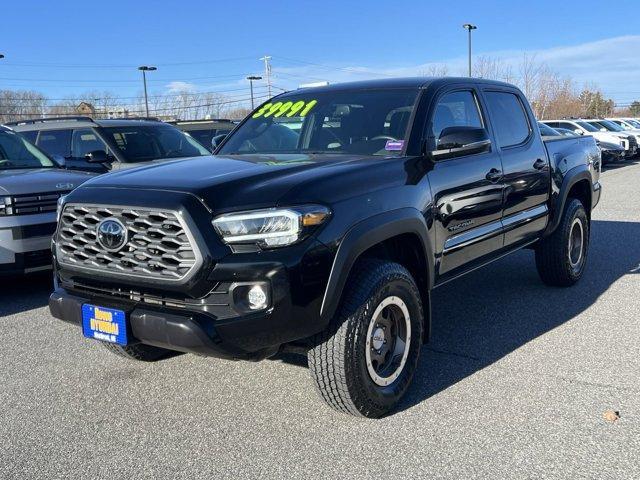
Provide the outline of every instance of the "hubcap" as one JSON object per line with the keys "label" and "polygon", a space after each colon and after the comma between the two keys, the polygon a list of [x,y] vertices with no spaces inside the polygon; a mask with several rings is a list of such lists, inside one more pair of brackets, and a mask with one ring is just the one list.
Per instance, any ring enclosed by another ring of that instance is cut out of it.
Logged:
{"label": "hubcap", "polygon": [[573,268],[577,267],[581,262],[583,255],[584,235],[584,231],[581,219],[577,218],[572,222],[568,243],[569,262]]}
{"label": "hubcap", "polygon": [[403,300],[395,296],[389,296],[380,303],[373,314],[368,328],[365,353],[368,373],[373,381],[380,386],[387,386],[394,382],[400,375],[406,363],[409,351],[411,338],[411,326],[409,312],[407,307]]}

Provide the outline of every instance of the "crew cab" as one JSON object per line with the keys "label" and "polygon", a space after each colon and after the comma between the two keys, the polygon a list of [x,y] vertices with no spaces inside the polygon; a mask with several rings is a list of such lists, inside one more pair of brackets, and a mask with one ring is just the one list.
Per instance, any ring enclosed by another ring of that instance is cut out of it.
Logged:
{"label": "crew cab", "polygon": [[8,123],[12,129],[20,133],[68,169],[74,169],[102,173],[170,159],[183,158],[210,154],[210,152],[194,139],[173,126],[152,118],[93,119],[85,116],[67,116],[25,120]]}
{"label": "crew cab", "polygon": [[[379,80],[296,90],[279,95],[256,109],[217,147],[215,155],[108,174],[87,182],[64,199],[53,245],[56,266],[55,287],[48,305],[53,316],[78,326],[86,337],[98,340],[111,351],[135,360],[154,360],[176,350],[223,358],[260,360],[288,350],[307,353],[310,372],[323,400],[337,410],[358,416],[379,417],[392,410],[406,391],[417,368],[421,347],[431,334],[431,290],[520,248],[534,248],[537,269],[544,283],[565,288],[582,278],[588,253],[591,212],[600,199],[600,155],[592,137],[555,137],[543,142],[530,107],[520,90],[510,84],[471,78],[414,78]],[[282,124],[300,123],[296,130]]]}

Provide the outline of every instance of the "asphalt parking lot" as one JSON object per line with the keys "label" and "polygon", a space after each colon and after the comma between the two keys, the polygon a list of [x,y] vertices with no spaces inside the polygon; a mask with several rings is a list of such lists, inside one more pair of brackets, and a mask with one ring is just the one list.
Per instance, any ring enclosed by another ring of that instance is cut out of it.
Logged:
{"label": "asphalt parking lot", "polygon": [[[432,342],[423,349],[419,372],[398,412],[380,421],[357,419],[333,412],[317,398],[303,358],[289,356],[254,364],[180,355],[153,364],[135,363],[110,354],[96,342],[84,339],[78,329],[51,318],[46,307],[50,287],[48,274],[20,280],[0,279],[0,478],[276,478],[280,477],[369,478],[640,478],[640,467],[640,269],[640,162],[612,167],[603,173],[604,196],[594,215],[588,268],[582,281],[573,289],[548,289],[538,280],[531,251],[523,251],[434,291],[434,332]],[[608,409],[619,412],[619,420],[610,423],[603,416]]]}

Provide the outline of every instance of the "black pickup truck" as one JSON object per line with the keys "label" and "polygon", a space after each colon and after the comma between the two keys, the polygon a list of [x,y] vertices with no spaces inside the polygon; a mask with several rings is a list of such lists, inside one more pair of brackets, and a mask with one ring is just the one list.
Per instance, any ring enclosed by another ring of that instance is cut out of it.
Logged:
{"label": "black pickup truck", "polygon": [[360,416],[379,417],[391,410],[407,390],[416,368],[421,345],[430,338],[430,290],[522,247],[534,248],[537,269],[543,282],[553,286],[570,286],[582,277],[587,256],[591,212],[600,197],[600,155],[593,138],[554,137],[543,141],[528,103],[520,90],[506,83],[464,78],[417,79],[371,81],[298,90],[277,96],[254,111],[217,147],[216,154],[104,175],[82,185],[60,203],[59,222],[53,245],[57,281],[48,306],[53,316],[81,327],[85,336],[100,340],[112,351],[136,360],[156,360],[172,350],[233,359],[260,360],[288,350],[307,353],[311,373],[322,399],[337,410]]}

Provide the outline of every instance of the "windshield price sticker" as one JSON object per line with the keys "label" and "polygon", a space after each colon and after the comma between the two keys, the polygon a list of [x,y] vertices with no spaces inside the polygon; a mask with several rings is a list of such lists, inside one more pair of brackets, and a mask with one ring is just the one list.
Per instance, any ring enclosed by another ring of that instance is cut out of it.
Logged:
{"label": "windshield price sticker", "polygon": [[252,118],[257,118],[262,117],[266,118],[272,116],[275,118],[283,116],[290,117],[297,116],[302,117],[306,116],[317,103],[317,100],[304,101],[300,100],[295,102],[290,101],[284,102],[267,103],[252,115]]}

